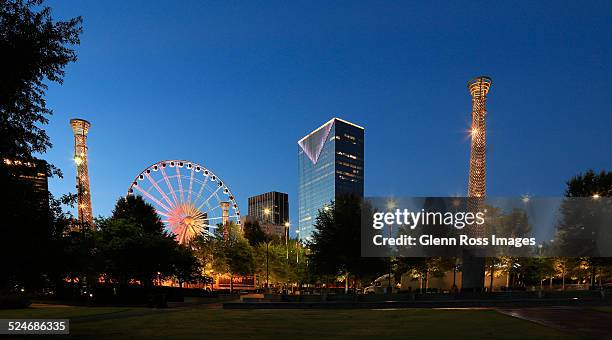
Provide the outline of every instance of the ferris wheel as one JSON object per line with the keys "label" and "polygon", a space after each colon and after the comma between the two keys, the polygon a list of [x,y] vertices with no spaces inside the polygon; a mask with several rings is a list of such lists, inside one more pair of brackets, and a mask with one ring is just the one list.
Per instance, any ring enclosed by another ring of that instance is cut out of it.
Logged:
{"label": "ferris wheel", "polygon": [[186,243],[196,236],[201,235],[208,236],[212,235],[212,230],[231,221],[240,225],[240,215],[238,206],[235,199],[228,186],[216,175],[212,171],[197,163],[185,160],[165,160],[153,164],[148,167],[137,176],[129,187],[128,195],[140,195],[146,201],[154,206],[168,230],[176,235],[178,243]]}

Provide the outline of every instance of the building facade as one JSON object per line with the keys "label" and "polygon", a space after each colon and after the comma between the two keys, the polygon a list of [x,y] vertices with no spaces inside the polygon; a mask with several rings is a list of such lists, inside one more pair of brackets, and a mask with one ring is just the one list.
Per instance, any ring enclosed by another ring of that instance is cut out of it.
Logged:
{"label": "building facade", "polygon": [[337,195],[347,193],[353,193],[363,197],[364,189],[364,128],[350,122],[337,118],[333,118],[298,141],[298,174],[299,178],[298,199],[298,237],[302,240],[309,240],[312,234],[318,211],[334,201]]}
{"label": "building facade", "polygon": [[13,200],[18,200],[24,199],[28,201],[28,207],[44,214],[45,217],[49,212],[49,196],[47,170],[47,163],[43,160],[37,160],[27,161],[16,159],[3,159],[2,166],[6,168],[2,170],[17,181],[15,188],[19,188],[19,193],[6,192]]}
{"label": "building facade", "polygon": [[261,223],[277,225],[285,225],[285,223],[289,222],[289,211],[288,194],[274,191],[254,196],[248,198],[248,215],[253,217]]}

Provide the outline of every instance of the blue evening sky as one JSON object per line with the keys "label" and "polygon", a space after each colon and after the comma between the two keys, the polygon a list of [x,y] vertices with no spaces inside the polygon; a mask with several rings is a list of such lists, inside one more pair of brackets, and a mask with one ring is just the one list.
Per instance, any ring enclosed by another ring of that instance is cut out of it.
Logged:
{"label": "blue evening sky", "polygon": [[541,196],[562,196],[566,179],[590,168],[612,170],[612,2],[512,1],[427,2],[355,1],[88,1],[49,1],[57,18],[84,16],[84,33],[78,51],[79,61],[68,66],[64,86],[51,86],[47,96],[49,107],[56,111],[47,128],[55,147],[44,157],[64,170],[64,179],[53,179],[49,185],[55,195],[75,190],[70,117],[90,119],[90,170],[94,215],[109,215],[118,196],[124,195],[133,178],[146,166],[164,159],[188,159],[213,169],[231,188],[246,214],[248,196],[274,190],[289,193],[293,222],[297,217],[297,140],[335,115],[365,127],[365,191],[367,196],[445,196],[466,193],[469,151],[470,99],[465,83],[475,75],[490,74],[494,83],[488,99],[488,196],[536,195]]}

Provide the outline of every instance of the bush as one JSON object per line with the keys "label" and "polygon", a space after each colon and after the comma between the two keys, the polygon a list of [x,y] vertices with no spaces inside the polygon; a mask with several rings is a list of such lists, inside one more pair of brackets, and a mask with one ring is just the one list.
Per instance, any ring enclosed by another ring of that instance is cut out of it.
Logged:
{"label": "bush", "polygon": [[29,299],[22,295],[0,295],[0,309],[14,309],[25,308],[29,307],[31,303]]}

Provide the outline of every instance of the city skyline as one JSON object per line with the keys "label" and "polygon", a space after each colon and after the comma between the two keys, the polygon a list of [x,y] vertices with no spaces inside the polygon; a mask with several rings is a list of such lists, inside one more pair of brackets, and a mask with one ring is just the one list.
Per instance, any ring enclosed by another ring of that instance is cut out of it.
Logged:
{"label": "city skyline", "polygon": [[[557,9],[541,4],[513,6],[452,5],[462,16],[441,13],[435,19],[405,5],[384,9],[371,6],[372,17],[359,17],[357,11],[368,3],[331,7],[325,13],[299,3],[281,10],[245,4],[258,15],[247,16],[238,9],[231,10],[189,2],[190,12],[175,4],[155,9],[140,3],[79,4],[68,2],[49,2],[58,17],[84,16],[85,32],[77,49],[80,61],[68,67],[64,86],[50,85],[47,103],[55,112],[47,128],[55,147],[42,158],[62,168],[64,179],[50,178],[50,190],[55,196],[75,191],[71,132],[66,122],[79,116],[92,122],[89,167],[94,215],[109,215],[117,197],[124,195],[135,174],[158,159],[188,159],[205,164],[229,182],[242,210],[246,210],[248,197],[269,190],[289,193],[292,219],[297,218],[297,169],[294,143],[311,128],[336,115],[368,128],[365,196],[446,196],[464,194],[469,155],[469,102],[465,100],[465,81],[478,74],[490,74],[495,80],[496,91],[491,95],[488,144],[489,148],[487,190],[489,196],[517,196],[527,193],[538,196],[562,196],[565,181],[582,171],[612,168],[606,149],[612,109],[608,94],[612,89],[607,79],[612,48],[606,43],[609,33],[604,10],[594,12],[572,4]],[[159,19],[173,14],[184,26]],[[512,15],[520,17],[531,24],[519,27]],[[185,38],[182,30],[190,30],[197,39]],[[511,34],[503,29],[506,25],[516,28]],[[573,23],[571,31],[563,24],[569,20]],[[437,43],[437,37],[445,37],[444,44]],[[292,12],[304,13],[296,20]],[[368,32],[355,39],[361,29]],[[577,45],[567,46],[567,38]]]}

